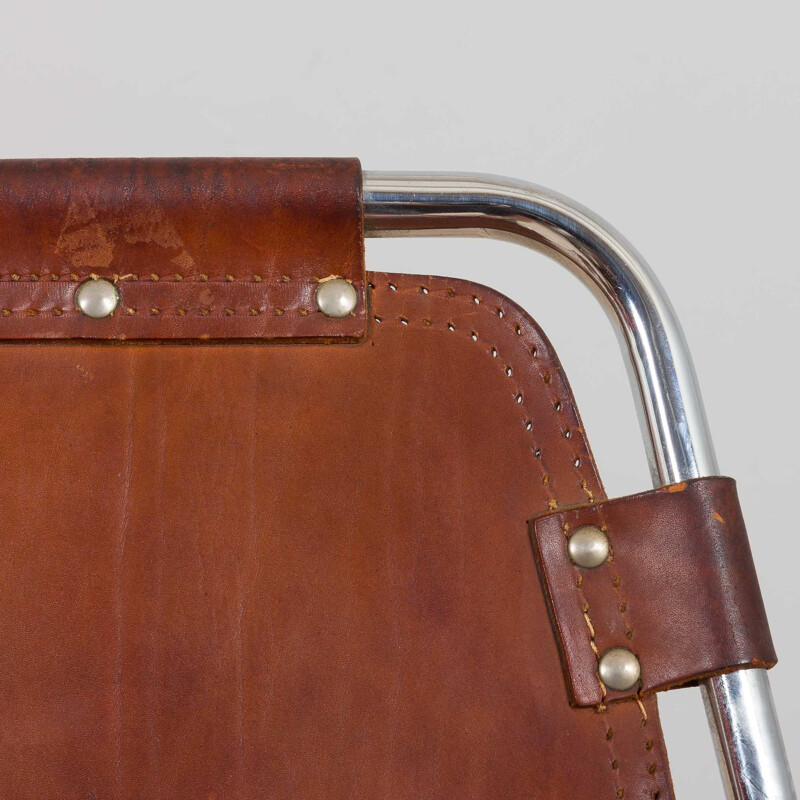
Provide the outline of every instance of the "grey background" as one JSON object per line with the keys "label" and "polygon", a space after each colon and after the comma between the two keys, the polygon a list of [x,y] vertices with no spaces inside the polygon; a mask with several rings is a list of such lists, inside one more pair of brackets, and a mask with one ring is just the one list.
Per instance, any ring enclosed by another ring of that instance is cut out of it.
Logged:
{"label": "grey background", "polygon": [[[800,615],[796,405],[798,395],[797,338],[800,280],[794,242],[797,214],[800,66],[797,48],[800,8],[796,2],[562,3],[557,8],[529,3],[444,4],[435,2],[294,4],[287,8],[264,3],[76,2],[6,3],[0,13],[0,157],[163,155],[359,155],[366,169],[473,170],[523,177],[574,197],[609,220],[645,254],[673,299],[693,350],[723,472],[737,478],[781,662],[771,675],[794,773],[800,773],[800,655],[795,626]],[[551,261],[506,244],[447,240],[370,241],[367,264],[373,269],[446,274],[486,282],[524,305],[547,330],[567,367],[609,494],[645,489],[649,480],[626,376],[611,327],[585,288]],[[661,704],[679,798],[722,797],[697,689],[664,695]]]}

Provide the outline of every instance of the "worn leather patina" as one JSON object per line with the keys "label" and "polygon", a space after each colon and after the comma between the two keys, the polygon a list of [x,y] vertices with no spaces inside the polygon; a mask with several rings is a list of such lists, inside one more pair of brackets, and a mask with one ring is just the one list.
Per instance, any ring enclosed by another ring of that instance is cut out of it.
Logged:
{"label": "worn leather patina", "polygon": [[[748,667],[770,668],[777,662],[734,481],[724,477],[706,477],[630,496],[561,510],[533,519],[531,534],[567,673],[571,693],[576,705],[592,705],[698,682],[702,678]],[[627,692],[608,690],[598,678],[597,655],[613,647],[624,647],[635,652],[641,664],[641,681]],[[580,569],[571,562],[565,546],[570,532],[584,525],[598,526],[608,535],[612,550],[606,563],[594,569]]]}
{"label": "worn leather patina", "polygon": [[[158,161],[150,162],[3,162],[0,167],[0,379],[3,390],[0,461],[5,467],[0,496],[0,794],[19,800],[70,797],[101,800],[415,798],[641,798],[667,800],[672,792],[654,695],[575,708],[529,537],[528,518],[606,499],[565,374],[543,332],[519,306],[487,288],[459,280],[364,272],[359,172],[357,161]],[[335,274],[349,279],[360,292],[355,314],[341,320],[322,316],[312,300],[317,282]],[[108,319],[89,320],[74,309],[74,289],[92,276],[113,280],[122,306]],[[624,557],[612,531],[615,558]]]}
{"label": "worn leather patina", "polygon": [[[0,339],[241,339],[296,340],[326,338],[342,340],[363,338],[365,326],[361,172],[357,159],[114,159],[100,160],[0,161]],[[362,299],[350,318],[333,323],[315,310],[314,295],[318,282],[335,275],[350,280]],[[114,281],[120,295],[120,306],[114,316],[101,320],[88,319],[75,308],[74,293],[79,282],[98,277]]]}

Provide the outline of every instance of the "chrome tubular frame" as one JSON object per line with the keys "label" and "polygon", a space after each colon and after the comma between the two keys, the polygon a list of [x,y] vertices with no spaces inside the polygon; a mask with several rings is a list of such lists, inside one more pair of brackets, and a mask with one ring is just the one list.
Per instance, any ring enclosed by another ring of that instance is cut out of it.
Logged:
{"label": "chrome tubular frame", "polygon": [[[544,252],[568,268],[593,290],[615,323],[627,360],[655,486],[719,473],[690,353],[679,323],[662,287],[637,251],[607,223],[573,201],[543,188],[519,181],[478,174],[365,172],[364,182],[366,234],[373,237],[440,235],[503,238]],[[754,668],[704,681],[703,692],[728,797],[737,800],[788,800],[796,798],[766,673]]]}

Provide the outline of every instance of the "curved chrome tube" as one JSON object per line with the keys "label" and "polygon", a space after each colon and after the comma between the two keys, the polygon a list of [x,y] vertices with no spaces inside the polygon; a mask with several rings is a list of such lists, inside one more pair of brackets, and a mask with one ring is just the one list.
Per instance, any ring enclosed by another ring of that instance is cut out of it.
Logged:
{"label": "curved chrome tube", "polygon": [[[365,233],[372,237],[442,235],[489,237],[510,240],[547,253],[573,272],[596,293],[612,318],[626,353],[655,486],[719,472],[691,357],[679,323],[665,293],[642,257],[620,234],[593,213],[561,195],[522,181],[476,174],[367,172],[364,177]],[[765,671],[746,670],[704,681],[704,695],[728,796],[737,800],[790,800],[796,797]]]}

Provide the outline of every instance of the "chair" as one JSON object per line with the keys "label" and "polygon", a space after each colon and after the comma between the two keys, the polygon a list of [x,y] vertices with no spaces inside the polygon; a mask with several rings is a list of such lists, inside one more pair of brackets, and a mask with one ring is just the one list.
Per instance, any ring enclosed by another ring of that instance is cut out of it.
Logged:
{"label": "chair", "polygon": [[[20,800],[56,794],[88,798],[410,797],[599,797],[667,799],[673,792],[655,699],[658,690],[701,684],[729,797],[741,799],[796,797],[765,672],[776,662],[732,481],[719,475],[689,352],[671,305],[643,260],[609,225],[565,198],[526,183],[480,175],[363,173],[355,160],[189,160],[0,162],[0,249],[7,254],[0,287],[1,380],[6,400],[0,455],[10,468],[0,498],[1,706],[5,731],[0,792]],[[363,236],[493,236],[545,251],[588,283],[616,323],[633,376],[655,491],[607,500],[566,377],[543,331],[521,308],[490,289],[458,280],[364,272]]]}
{"label": "chair", "polygon": [[[367,173],[365,177],[365,211],[368,236],[449,235],[503,239],[546,253],[579,277],[594,293],[618,329],[628,367],[639,391],[636,399],[654,487],[719,472],[692,361],[683,333],[667,296],[641,255],[610,225],[580,205],[556,193],[522,181],[479,174],[442,174]],[[702,690],[727,793],[732,798],[795,797],[794,790],[766,672],[757,668],[703,680]]]}

